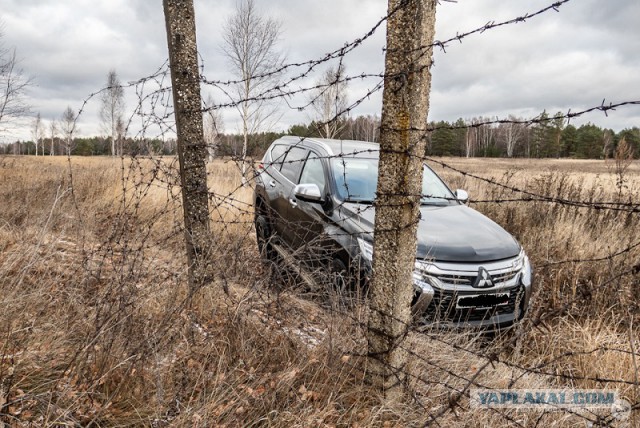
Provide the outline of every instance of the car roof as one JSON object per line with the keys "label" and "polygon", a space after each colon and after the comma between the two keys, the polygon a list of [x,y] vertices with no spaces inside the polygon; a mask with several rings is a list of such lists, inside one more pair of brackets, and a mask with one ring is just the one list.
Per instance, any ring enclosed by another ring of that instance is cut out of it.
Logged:
{"label": "car roof", "polygon": [[284,136],[274,142],[275,143],[283,143],[291,145],[298,145],[303,147],[316,148],[320,148],[331,156],[336,155],[367,152],[369,151],[378,153],[379,149],[379,143],[361,141],[317,138],[290,136]]}

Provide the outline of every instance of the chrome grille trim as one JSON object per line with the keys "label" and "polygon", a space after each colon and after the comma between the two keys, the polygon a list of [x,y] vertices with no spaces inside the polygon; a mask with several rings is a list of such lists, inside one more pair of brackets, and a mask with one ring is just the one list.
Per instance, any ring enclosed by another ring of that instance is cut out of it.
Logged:
{"label": "chrome grille trim", "polygon": [[496,290],[513,287],[517,285],[524,266],[523,261],[523,253],[513,258],[505,260],[480,264],[440,262],[417,261],[414,274],[422,277],[425,281],[430,283],[437,289],[453,291],[473,290],[472,286],[475,282],[478,275],[479,268],[484,267],[490,274],[493,280],[494,285],[486,290]]}

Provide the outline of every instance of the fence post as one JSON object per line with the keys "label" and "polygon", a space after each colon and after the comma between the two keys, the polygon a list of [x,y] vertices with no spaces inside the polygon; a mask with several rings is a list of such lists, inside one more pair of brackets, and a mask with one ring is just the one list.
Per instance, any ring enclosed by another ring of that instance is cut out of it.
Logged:
{"label": "fence post", "polygon": [[194,0],[163,0],[167,34],[177,134],[177,150],[179,158],[185,228],[185,235],[190,286],[192,292],[207,282],[209,258],[206,252],[209,247],[210,233],[206,163],[207,151],[204,138],[196,37]]}
{"label": "fence post", "polygon": [[424,152],[431,77],[430,71],[435,22],[436,0],[388,0],[387,44],[380,138],[380,157],[376,207],[373,270],[368,327],[369,381],[381,390],[387,399],[399,398],[404,389],[407,354],[402,345],[411,321],[410,305],[413,293],[412,278],[416,254],[416,237],[419,214],[422,174],[422,159]]}

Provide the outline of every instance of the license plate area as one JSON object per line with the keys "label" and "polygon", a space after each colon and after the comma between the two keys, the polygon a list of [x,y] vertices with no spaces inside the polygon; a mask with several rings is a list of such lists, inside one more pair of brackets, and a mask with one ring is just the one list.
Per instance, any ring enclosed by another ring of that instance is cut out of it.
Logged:
{"label": "license plate area", "polygon": [[494,308],[494,307],[508,305],[510,295],[509,291],[504,293],[468,295],[457,297],[456,309],[469,309],[484,310]]}

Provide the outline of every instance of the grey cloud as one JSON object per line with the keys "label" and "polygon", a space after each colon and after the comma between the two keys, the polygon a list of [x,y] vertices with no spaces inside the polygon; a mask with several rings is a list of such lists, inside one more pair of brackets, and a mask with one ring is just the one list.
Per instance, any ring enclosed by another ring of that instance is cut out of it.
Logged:
{"label": "grey cloud", "polygon": [[[588,0],[570,2],[560,8],[560,12],[529,19],[527,23],[498,29],[471,37],[460,45],[451,46],[447,53],[436,52],[435,59],[432,110],[431,118],[453,120],[458,117],[469,117],[489,114],[504,117],[511,113],[534,115],[545,109],[551,112],[583,109],[599,104],[603,98],[615,102],[640,98],[636,55],[628,55],[640,38],[640,31],[632,23],[639,14],[637,2],[629,1],[605,2]],[[476,16],[474,23],[467,19],[463,29],[469,29],[487,22],[486,10],[505,2],[481,1],[460,3],[455,6],[466,8],[465,15]],[[638,108],[627,108],[625,115],[618,115],[619,120],[606,120],[618,128],[640,123]],[[528,9],[522,9],[523,2],[509,2],[508,12],[501,6],[503,18],[515,17]],[[450,7],[443,15],[444,25],[440,25],[439,32],[451,34],[455,17]],[[582,119],[600,122],[602,118],[596,115],[590,115]],[[537,6],[528,6],[532,12],[546,4],[536,1]]]}
{"label": "grey cloud", "polygon": [[[449,120],[484,115],[536,115],[544,109],[551,112],[591,107],[602,100],[621,101],[640,98],[640,27],[636,24],[640,13],[640,3],[636,0],[572,0],[559,9],[523,23],[486,32],[452,44],[445,53],[435,50],[430,120]],[[17,47],[24,70],[38,80],[31,92],[34,107],[43,110],[43,116],[59,114],[68,104],[77,109],[88,95],[102,88],[109,69],[115,68],[123,81],[137,80],[155,71],[167,58],[164,18],[161,1],[135,0],[45,2],[41,0],[3,0],[1,20],[5,22],[5,43]],[[291,62],[301,62],[322,56],[365,34],[386,12],[386,3],[380,0],[311,2],[296,0],[256,0],[264,14],[279,19],[283,26],[282,47]],[[457,4],[442,1],[438,9],[436,38],[441,40],[494,21],[511,18],[546,7],[551,1],[458,0]],[[231,79],[228,65],[221,53],[221,27],[234,8],[235,0],[195,0],[199,47],[204,62],[206,77],[212,80]],[[373,37],[344,59],[349,74],[380,73],[383,67],[384,25]],[[608,119],[596,114],[584,119],[617,128],[640,124],[640,109],[633,107],[613,112]],[[353,81],[349,89],[352,101],[364,96],[377,82],[373,80]],[[307,121],[309,113],[284,109],[280,127]],[[353,114],[380,113],[380,93],[364,101]],[[91,102],[82,120],[84,133],[96,130],[96,102]],[[314,84],[327,63],[291,89]],[[226,130],[234,130],[235,113],[230,108],[225,114]],[[127,105],[132,112],[137,103],[135,92],[128,90]],[[303,96],[287,99],[294,107],[305,103]],[[224,96],[216,91],[217,102],[225,102]]]}

